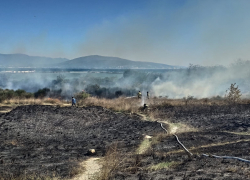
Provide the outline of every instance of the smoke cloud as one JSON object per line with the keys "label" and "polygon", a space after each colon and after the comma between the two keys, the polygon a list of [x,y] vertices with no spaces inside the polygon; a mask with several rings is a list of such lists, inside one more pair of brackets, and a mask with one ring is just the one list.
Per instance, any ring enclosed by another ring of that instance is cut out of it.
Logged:
{"label": "smoke cloud", "polygon": [[248,30],[250,27],[250,22],[248,18],[250,14],[250,2],[245,0],[237,1],[232,0],[224,1],[199,1],[194,0],[181,2],[176,1],[151,1],[148,5],[146,9],[119,17],[114,19],[103,21],[102,24],[98,24],[90,29],[88,31],[83,42],[79,45],[77,54],[84,55],[98,54],[108,56],[115,56],[128,59],[142,61],[150,61],[168,64],[187,66],[189,63],[205,65],[227,65],[240,58],[248,60],[250,56],[248,48],[250,44],[250,35]]}
{"label": "smoke cloud", "polygon": [[239,87],[242,93],[243,97],[250,97],[250,82],[249,78],[250,74],[250,61],[246,61],[238,60],[229,67],[227,68],[220,66],[209,67],[195,66],[191,66],[187,69],[180,72],[171,72],[164,74],[164,79],[158,79],[152,83],[152,89],[156,96],[167,96],[171,98],[181,98],[190,96],[194,96],[196,98],[207,98],[215,96],[224,96],[230,85],[234,83]]}
{"label": "smoke cloud", "polygon": [[236,83],[244,97],[250,97],[250,61],[239,60],[227,67],[221,66],[208,66],[190,65],[190,67],[186,69],[180,69],[155,71],[156,70],[126,70],[121,74],[113,74],[110,72],[103,73],[95,71],[95,73],[87,72],[81,74],[77,73],[66,73],[62,74],[56,73],[25,74],[21,80],[19,76],[15,76],[17,78],[5,76],[1,73],[0,82],[0,87],[17,90],[18,89],[23,89],[29,92],[33,92],[43,88],[49,88],[51,91],[51,95],[62,96],[60,97],[70,98],[76,93],[84,91],[98,97],[113,98],[121,96],[131,97],[132,96],[136,96],[138,91],[141,91],[143,96],[142,99],[146,97],[146,92],[149,91],[150,97],[166,96],[170,98],[181,98],[191,96],[198,98],[209,98],[215,96],[224,96],[231,84]]}

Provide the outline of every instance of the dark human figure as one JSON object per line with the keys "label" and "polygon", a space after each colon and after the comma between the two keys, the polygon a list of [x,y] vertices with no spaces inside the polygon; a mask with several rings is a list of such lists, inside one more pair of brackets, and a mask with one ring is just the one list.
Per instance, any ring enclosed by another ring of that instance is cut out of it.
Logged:
{"label": "dark human figure", "polygon": [[149,99],[149,92],[147,90],[147,99]]}
{"label": "dark human figure", "polygon": [[141,99],[142,95],[140,91],[139,91],[137,95],[138,95],[138,99]]}
{"label": "dark human figure", "polygon": [[72,98],[72,107],[75,106],[76,108],[76,100],[73,96]]}

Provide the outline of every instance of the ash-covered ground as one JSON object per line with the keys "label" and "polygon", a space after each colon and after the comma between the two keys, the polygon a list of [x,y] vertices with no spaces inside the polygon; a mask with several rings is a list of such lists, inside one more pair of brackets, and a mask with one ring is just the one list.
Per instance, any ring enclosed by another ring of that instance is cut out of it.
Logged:
{"label": "ash-covered ground", "polygon": [[96,156],[103,156],[107,148],[113,143],[117,143],[118,148],[125,152],[135,148],[139,145],[144,134],[153,135],[161,130],[157,122],[140,121],[139,116],[130,116],[120,113],[116,113],[101,107],[89,107],[85,108],[44,106],[36,105],[20,106],[8,113],[1,115],[0,120],[0,175],[2,179],[10,179],[10,177],[18,177],[24,174],[39,174],[40,177],[56,176],[63,177],[70,177],[74,175],[77,167],[88,155],[88,149],[96,149]]}
{"label": "ash-covered ground", "polygon": [[[56,176],[62,178],[69,178],[77,174],[77,168],[81,162],[88,157],[87,153],[88,149],[96,149],[96,156],[103,157],[108,147],[115,143],[122,158],[126,157],[112,173],[110,179],[123,180],[134,180],[139,179],[143,180],[182,179],[250,179],[250,164],[234,159],[222,159],[202,156],[202,154],[225,156],[235,156],[250,160],[250,105],[211,105],[165,106],[157,107],[157,119],[165,122],[171,125],[163,124],[169,131],[173,124],[177,127],[176,132],[181,142],[194,154],[190,159],[177,142],[174,136],[170,134],[166,135],[158,122],[143,121],[139,115],[129,115],[112,111],[101,107],[86,107],[82,108],[43,106],[38,105],[28,106],[20,106],[8,113],[0,115],[0,136],[1,140],[0,151],[0,174],[2,179],[10,179],[10,177],[19,177],[25,174],[35,174],[40,177]],[[157,138],[152,140],[151,147],[146,151],[140,154],[136,154],[135,151],[143,140],[144,135],[150,135]],[[159,168],[158,164],[164,164],[163,168]],[[156,110],[152,108],[145,113]],[[182,128],[187,126],[187,130]],[[159,133],[164,133],[160,137]]]}
{"label": "ash-covered ground", "polygon": [[[150,151],[140,156],[139,165],[140,165],[133,173],[120,171],[113,179],[148,179],[152,180],[175,179],[196,179],[203,179],[230,180],[228,179],[241,180],[250,179],[250,163],[243,162],[235,159],[226,159],[209,157],[205,157],[201,154],[224,156],[234,156],[250,160],[250,105],[247,104],[243,105],[203,105],[173,106],[159,107],[157,108],[158,118],[164,120],[177,126],[181,124],[187,125],[179,128],[187,127],[185,129],[177,129],[176,133],[182,143],[193,153],[193,157],[190,159],[177,142],[173,135],[162,137],[158,143],[153,145]],[[156,165],[165,164],[165,168],[152,170],[152,167],[160,167]],[[133,164],[133,160],[130,160],[129,164]]]}

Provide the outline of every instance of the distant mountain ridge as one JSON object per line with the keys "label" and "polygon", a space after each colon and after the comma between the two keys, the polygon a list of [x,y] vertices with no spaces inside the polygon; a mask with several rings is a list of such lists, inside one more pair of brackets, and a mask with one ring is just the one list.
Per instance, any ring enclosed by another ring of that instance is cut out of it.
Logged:
{"label": "distant mountain ridge", "polygon": [[183,68],[180,66],[173,66],[159,63],[149,62],[133,61],[116,57],[110,57],[95,55],[88,56],[76,58],[71,60],[64,58],[54,58],[34,56],[30,56],[23,54],[0,54],[0,67],[32,67],[57,68],[61,68],[68,69],[66,68],[75,69],[166,69]]}
{"label": "distant mountain ridge", "polygon": [[109,57],[96,55],[92,55],[90,56],[80,57],[64,62],[58,64],[58,67],[65,68],[73,68],[92,69],[90,68],[97,69],[168,69],[177,68],[177,66],[173,66],[164,64],[150,62],[146,62],[134,61],[129,60],[116,57]]}
{"label": "distant mountain ridge", "polygon": [[63,62],[68,60],[69,59],[63,58],[54,58],[35,56],[31,56],[23,54],[0,54],[0,67],[46,67],[53,66],[58,63]]}

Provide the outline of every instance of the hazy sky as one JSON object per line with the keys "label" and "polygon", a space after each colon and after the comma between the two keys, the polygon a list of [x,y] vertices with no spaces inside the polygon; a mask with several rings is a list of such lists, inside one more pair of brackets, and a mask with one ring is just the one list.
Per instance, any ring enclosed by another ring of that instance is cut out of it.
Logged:
{"label": "hazy sky", "polygon": [[71,59],[81,56],[94,55],[114,56],[139,61],[148,61],[176,65],[183,65],[187,66],[190,63],[204,65],[214,65],[221,64],[226,65],[240,58],[244,60],[250,60],[250,0],[0,0],[0,53],[22,53],[30,55],[35,55],[53,57],[65,57]]}

